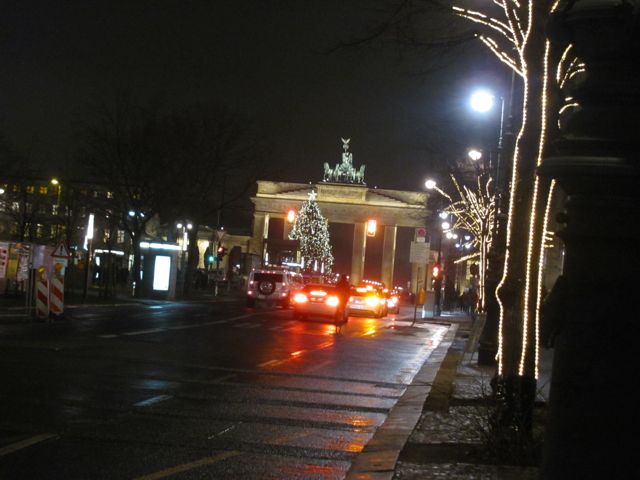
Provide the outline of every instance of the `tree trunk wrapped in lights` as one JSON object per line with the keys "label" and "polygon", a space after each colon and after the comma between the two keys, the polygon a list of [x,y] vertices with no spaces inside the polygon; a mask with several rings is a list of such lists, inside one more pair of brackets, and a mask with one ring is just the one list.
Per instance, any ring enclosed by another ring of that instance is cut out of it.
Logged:
{"label": "tree trunk wrapped in lights", "polygon": [[445,233],[461,230],[471,235],[468,244],[478,251],[463,258],[467,260],[473,258],[479,258],[479,287],[478,296],[480,308],[484,309],[485,297],[485,285],[487,265],[487,254],[492,242],[492,229],[495,219],[495,196],[491,178],[485,175],[478,176],[475,190],[460,184],[454,175],[450,175],[457,194],[453,197],[436,186],[434,188],[450,202],[443,210],[453,217],[454,223]]}
{"label": "tree trunk wrapped in lights", "polygon": [[302,204],[299,214],[288,238],[300,241],[300,251],[304,263],[303,267],[306,272],[318,271],[324,274],[330,273],[333,265],[333,258],[327,221],[322,215],[316,200],[316,193],[312,191],[309,195],[309,199]]}
{"label": "tree trunk wrapped in lights", "polygon": [[527,1],[504,0],[494,2],[483,12],[453,6],[454,13],[479,25],[481,29],[476,37],[493,52],[498,59],[514,71],[522,81],[522,121],[514,145],[511,168],[507,222],[505,228],[505,244],[503,272],[496,293],[499,304],[498,347],[497,355],[499,388],[506,402],[501,421],[523,431],[528,431],[535,392],[535,382],[538,376],[540,316],[545,237],[553,186],[551,181],[537,177],[536,170],[540,164],[549,133],[556,130],[556,122],[551,122],[550,117],[557,117],[559,109],[549,103],[551,82],[554,74],[560,82],[568,75],[578,75],[580,63],[574,56],[557,54],[553,44],[545,38],[544,28],[549,16],[560,6],[558,1]]}

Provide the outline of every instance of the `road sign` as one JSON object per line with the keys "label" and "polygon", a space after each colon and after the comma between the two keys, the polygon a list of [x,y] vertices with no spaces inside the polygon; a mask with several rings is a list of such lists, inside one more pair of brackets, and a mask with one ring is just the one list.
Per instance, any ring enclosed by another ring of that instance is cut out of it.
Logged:
{"label": "road sign", "polygon": [[419,242],[415,241],[411,242],[410,251],[410,263],[425,264],[428,262],[429,255],[430,249],[430,244],[425,242]]}
{"label": "road sign", "polygon": [[60,241],[51,255],[52,257],[57,258],[63,258],[68,259],[70,256],[69,251],[63,241]]}
{"label": "road sign", "polygon": [[222,227],[221,229],[217,229],[215,233],[215,237],[217,242],[221,242],[226,233],[226,232]]}
{"label": "road sign", "polygon": [[422,227],[419,227],[415,229],[415,240],[418,242],[425,242],[426,238],[426,228]]}

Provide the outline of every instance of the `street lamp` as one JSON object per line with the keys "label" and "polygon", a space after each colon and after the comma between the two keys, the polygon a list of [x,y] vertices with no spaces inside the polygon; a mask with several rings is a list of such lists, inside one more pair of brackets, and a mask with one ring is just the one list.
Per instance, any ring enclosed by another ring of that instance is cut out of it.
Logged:
{"label": "street lamp", "polygon": [[85,279],[83,291],[83,299],[87,297],[89,283],[90,273],[89,274],[92,254],[92,242],[94,234],[94,214],[89,214],[87,222],[87,226],[85,236],[85,248],[87,252],[86,254],[85,269]]}
{"label": "street lamp", "polygon": [[475,162],[482,158],[482,153],[479,149],[471,148],[468,152],[468,156],[471,160]]}
{"label": "street lamp", "polygon": [[[501,177],[502,159],[504,122],[505,106],[505,101],[504,97],[499,95],[500,105],[500,117],[498,139],[497,147],[496,164],[495,181],[497,197],[496,206],[499,213],[501,204]],[[471,108],[475,111],[481,113],[487,113],[493,109],[496,97],[492,92],[486,89],[479,89],[472,93],[470,100]],[[469,155],[472,161],[471,152],[475,150],[470,150]],[[481,153],[477,151],[480,155],[477,159],[481,158]]]}
{"label": "street lamp", "polygon": [[[495,179],[495,208],[496,214],[491,228],[493,232],[493,240],[490,247],[490,252],[486,252],[486,245],[481,245],[481,249],[485,248],[484,253],[490,259],[486,273],[480,272],[480,278],[485,278],[484,292],[492,292],[483,301],[486,314],[485,324],[479,339],[478,356],[478,365],[495,365],[495,355],[497,351],[498,321],[500,308],[494,293],[499,281],[505,246],[505,230],[504,219],[501,213],[502,207],[502,193],[507,189],[503,185],[506,179],[507,174],[503,174],[504,164],[502,159],[505,135],[509,140],[509,147],[511,147],[511,118],[515,81],[515,75],[512,70],[510,90],[507,109],[509,113],[505,128],[505,98],[500,95],[500,116],[497,147]],[[479,90],[471,98],[471,109],[484,114],[493,108],[496,97],[487,90]]]}
{"label": "street lamp", "polygon": [[[56,197],[55,210],[53,214],[59,217],[61,214],[61,192],[62,186],[59,180],[55,177],[50,179],[50,183],[56,188]],[[60,230],[60,223],[59,218],[56,223],[55,234],[57,241],[59,236]]]}
{"label": "street lamp", "polygon": [[183,292],[184,284],[186,276],[185,273],[185,265],[188,243],[188,231],[192,229],[193,227],[192,223],[185,221],[181,221],[176,224],[176,227],[181,234],[181,253],[179,274],[179,284],[180,282],[179,291]]}

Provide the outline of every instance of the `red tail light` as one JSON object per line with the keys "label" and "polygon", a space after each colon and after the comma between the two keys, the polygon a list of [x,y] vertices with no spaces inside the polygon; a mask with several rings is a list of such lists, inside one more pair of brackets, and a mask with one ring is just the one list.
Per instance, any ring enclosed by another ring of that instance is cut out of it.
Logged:
{"label": "red tail light", "polygon": [[297,293],[296,295],[295,293],[294,299],[293,299],[295,303],[306,303],[308,300],[307,296],[301,293]]}
{"label": "red tail light", "polygon": [[340,302],[338,297],[336,296],[330,296],[326,299],[326,303],[331,306],[338,306]]}

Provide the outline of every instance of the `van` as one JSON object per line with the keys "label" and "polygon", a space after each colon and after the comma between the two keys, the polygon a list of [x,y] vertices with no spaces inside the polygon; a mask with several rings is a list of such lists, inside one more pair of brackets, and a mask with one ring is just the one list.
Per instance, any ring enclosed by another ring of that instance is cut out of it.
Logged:
{"label": "van", "polygon": [[248,278],[246,296],[247,302],[247,306],[252,307],[259,303],[276,304],[288,309],[293,296],[304,286],[302,275],[296,272],[285,270],[269,270],[262,269],[251,271]]}

